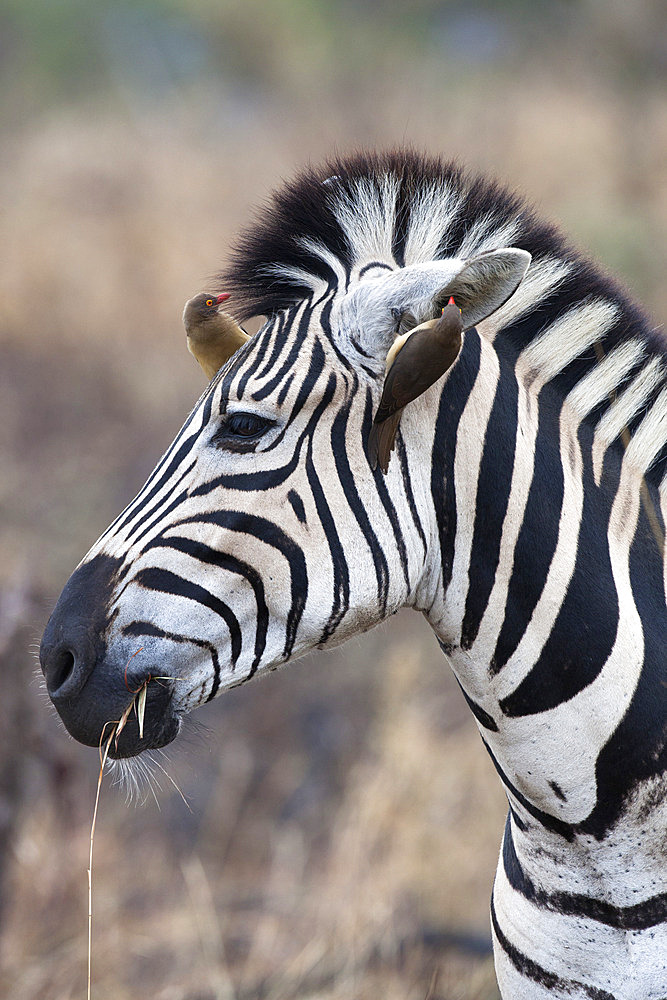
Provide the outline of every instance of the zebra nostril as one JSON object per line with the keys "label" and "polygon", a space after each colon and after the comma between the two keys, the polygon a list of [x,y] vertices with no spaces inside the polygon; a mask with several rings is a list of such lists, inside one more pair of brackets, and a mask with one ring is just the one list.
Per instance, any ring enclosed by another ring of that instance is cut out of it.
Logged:
{"label": "zebra nostril", "polygon": [[74,653],[68,648],[62,648],[54,653],[49,664],[47,683],[48,689],[51,695],[57,694],[67,683],[73,673],[76,663],[76,659]]}
{"label": "zebra nostril", "polygon": [[90,643],[83,638],[70,636],[66,641],[55,644],[51,647],[43,642],[42,653],[42,664],[49,694],[53,701],[66,701],[77,696],[90,676],[95,664],[95,657]]}

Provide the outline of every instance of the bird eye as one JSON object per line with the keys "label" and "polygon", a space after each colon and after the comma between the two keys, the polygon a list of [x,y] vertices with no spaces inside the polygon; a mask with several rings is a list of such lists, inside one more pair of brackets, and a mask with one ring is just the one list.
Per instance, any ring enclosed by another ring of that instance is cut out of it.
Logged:
{"label": "bird eye", "polygon": [[214,304],[214,300],[212,298],[208,298],[205,303],[208,307],[212,306]]}
{"label": "bird eye", "polygon": [[229,450],[252,450],[260,438],[276,423],[272,420],[255,414],[245,412],[227,414],[222,425],[214,435],[211,442],[217,447]]}

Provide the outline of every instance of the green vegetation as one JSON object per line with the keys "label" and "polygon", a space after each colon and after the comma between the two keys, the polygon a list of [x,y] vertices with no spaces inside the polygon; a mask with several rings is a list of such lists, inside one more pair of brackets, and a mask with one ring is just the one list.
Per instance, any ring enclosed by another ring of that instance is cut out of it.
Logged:
{"label": "green vegetation", "polygon": [[406,76],[415,67],[446,78],[503,72],[516,75],[517,67],[536,66],[558,70],[596,69],[612,87],[642,87],[659,81],[665,70],[663,7],[659,0],[641,0],[630,5],[599,0],[513,0],[501,4],[492,0],[478,0],[474,4],[420,0],[403,6],[382,0],[360,6],[348,0],[165,0],[6,0],[1,14],[3,102],[27,115],[46,105],[102,97],[117,89],[134,91],[138,99],[169,100],[176,89],[215,84],[223,92],[245,87],[260,93],[298,101],[305,89],[323,90],[352,78],[357,85],[371,86],[378,74],[391,71]]}

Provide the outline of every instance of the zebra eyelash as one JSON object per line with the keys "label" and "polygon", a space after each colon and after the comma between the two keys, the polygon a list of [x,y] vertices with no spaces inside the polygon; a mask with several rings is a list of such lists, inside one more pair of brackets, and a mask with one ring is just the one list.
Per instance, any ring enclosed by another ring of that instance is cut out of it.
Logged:
{"label": "zebra eyelash", "polygon": [[220,424],[210,439],[210,444],[217,449],[238,453],[254,451],[266,434],[278,424],[276,420],[252,412],[236,411],[222,415]]}

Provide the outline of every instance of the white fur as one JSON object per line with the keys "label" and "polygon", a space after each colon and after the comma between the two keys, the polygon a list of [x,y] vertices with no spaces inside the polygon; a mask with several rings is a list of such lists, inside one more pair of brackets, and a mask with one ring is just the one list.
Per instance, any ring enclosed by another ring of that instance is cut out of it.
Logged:
{"label": "white fur", "polygon": [[405,264],[421,263],[435,258],[443,234],[450,227],[460,208],[461,195],[451,187],[439,182],[434,182],[421,190],[411,213],[409,227],[405,247]]}
{"label": "white fur", "polygon": [[646,473],[650,468],[667,441],[667,385],[662,390],[634,433],[626,451],[629,462],[642,473]]}
{"label": "white fur", "polygon": [[597,424],[593,448],[593,465],[596,484],[600,482],[605,452],[610,443],[617,439],[640,410],[649,396],[664,377],[664,367],[659,358],[653,357],[635,377],[625,390],[621,393]]}
{"label": "white fur", "polygon": [[379,180],[379,188],[369,180],[361,178],[354,183],[354,195],[350,196],[342,189],[335,189],[328,197],[328,204],[355,250],[355,276],[366,263],[376,260],[394,265],[392,250],[396,198],[398,193],[399,178],[388,174]]}
{"label": "white fur", "polygon": [[569,364],[602,339],[613,324],[618,314],[618,305],[608,300],[599,299],[577,304],[550,325],[525,348],[521,355],[521,364],[527,370],[533,370],[538,384],[543,385],[557,375]]}
{"label": "white fur", "polygon": [[307,251],[323,260],[331,269],[337,280],[339,287],[345,287],[346,275],[345,270],[339,258],[322,243],[308,238],[301,238],[298,242]]}
{"label": "white fur", "polygon": [[480,337],[481,359],[477,377],[468,397],[459,425],[454,470],[454,480],[456,499],[456,537],[452,575],[452,582],[447,593],[448,642],[460,643],[465,604],[469,586],[469,570],[476,515],[476,503],[479,473],[484,446],[484,431],[490,415],[500,375],[498,358],[494,349]]}
{"label": "white fur", "polygon": [[573,409],[580,419],[586,417],[590,411],[606,399],[614,399],[617,388],[623,381],[628,373],[645,354],[645,347],[641,341],[634,339],[619,345],[586,375],[571,391],[564,403]]}
{"label": "white fur", "polygon": [[485,321],[480,330],[488,340],[493,340],[497,332],[512,323],[516,322],[533,309],[559,286],[575,266],[570,262],[556,258],[548,257],[533,262],[525,277],[512,297]]}
{"label": "white fur", "polygon": [[461,256],[472,256],[493,250],[500,246],[511,245],[519,229],[519,219],[513,219],[499,226],[494,223],[493,215],[487,215],[477,220],[473,226],[469,228],[462,242],[459,252]]}
{"label": "white fur", "polygon": [[[480,624],[475,644],[475,655],[480,657],[482,662],[489,663],[503,622],[510,579],[514,562],[514,552],[521,528],[534,473],[535,448],[539,423],[538,418],[537,400],[531,392],[527,391],[523,382],[519,379],[518,390],[518,430],[510,491],[502,532],[498,567],[488,603]],[[479,682],[473,695],[480,705],[491,707],[495,698],[484,679]]]}

